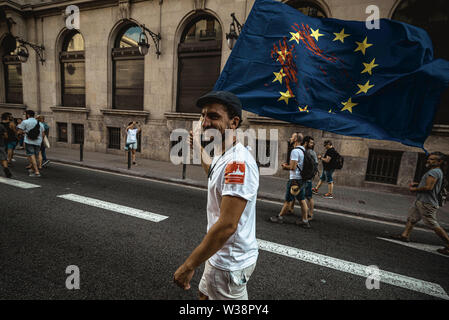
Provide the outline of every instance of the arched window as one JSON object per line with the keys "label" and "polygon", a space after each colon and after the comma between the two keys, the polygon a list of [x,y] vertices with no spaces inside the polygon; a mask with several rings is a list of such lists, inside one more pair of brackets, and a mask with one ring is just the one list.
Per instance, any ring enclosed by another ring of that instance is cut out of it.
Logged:
{"label": "arched window", "polygon": [[134,24],[127,24],[119,32],[114,44],[114,48],[112,49],[113,67],[113,109],[130,110],[143,110],[144,90],[144,56],[141,55],[138,48],[139,37],[142,31],[140,27]]}
{"label": "arched window", "polygon": [[[422,28],[427,31],[433,43],[434,49],[434,57],[449,60],[449,45],[447,31],[449,28],[449,17],[447,9],[447,0],[434,0],[430,2],[423,0],[403,0],[396,9],[392,17],[392,19],[404,22]],[[449,125],[449,87],[443,94],[439,108],[434,120],[434,124],[438,124]]]}
{"label": "arched window", "polygon": [[201,111],[195,106],[196,100],[202,95],[212,90],[214,85],[220,74],[222,34],[222,30],[218,21],[213,17],[209,15],[200,15],[191,20],[184,30],[182,34],[178,48],[178,71],[177,112],[186,112],[197,113]]}
{"label": "arched window", "polygon": [[77,30],[69,31],[64,39],[60,55],[61,71],[61,89],[62,105],[68,107],[85,107],[85,63],[84,40],[81,34]]}
{"label": "arched window", "polygon": [[287,4],[303,13],[304,14],[311,17],[315,17],[322,18],[327,16],[321,7],[315,3],[311,1],[297,0],[291,0],[286,2],[286,5]]}
{"label": "arched window", "polygon": [[[22,76],[22,72],[21,63],[17,54],[18,49],[14,50],[16,51],[5,54],[2,58],[4,74],[5,90],[5,102],[8,103],[19,104],[23,104],[23,93]],[[19,43],[17,43],[17,48],[19,47]],[[3,48],[3,42],[2,45]]]}

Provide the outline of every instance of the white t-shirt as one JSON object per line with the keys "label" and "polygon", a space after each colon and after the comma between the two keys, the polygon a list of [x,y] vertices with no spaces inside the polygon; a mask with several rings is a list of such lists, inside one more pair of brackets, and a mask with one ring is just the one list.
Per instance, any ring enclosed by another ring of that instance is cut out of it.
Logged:
{"label": "white t-shirt", "polygon": [[215,267],[222,270],[233,271],[243,269],[253,264],[257,261],[258,253],[258,244],[256,238],[256,206],[257,192],[259,185],[259,171],[256,162],[250,152],[242,144],[238,143],[219,158],[219,156],[214,157],[211,164],[211,171],[208,182],[207,220],[208,218],[207,232],[216,223],[220,215],[220,208],[222,197],[226,195],[240,197],[248,201],[240,219],[236,232],[228,239],[222,248],[209,258],[209,262]]}
{"label": "white t-shirt", "polygon": [[40,132],[38,138],[34,140],[32,140],[28,138],[28,132],[35,127],[37,123],[37,119],[33,118],[28,118],[20,123],[17,127],[17,128],[22,130],[26,133],[25,135],[24,142],[27,144],[35,145],[40,146],[42,143],[43,136],[42,134],[45,130],[45,128],[41,121],[39,124],[40,126]]}
{"label": "white t-shirt", "polygon": [[138,129],[128,129],[127,134],[127,139],[126,143],[133,143],[137,142],[137,135]]}
{"label": "white t-shirt", "polygon": [[[301,169],[303,169],[304,155],[303,151],[306,149],[302,146],[298,146],[300,147],[297,147],[291,151],[290,160],[298,161],[297,162],[298,164],[294,170],[290,170],[290,179],[302,179],[300,171],[298,168],[298,165]],[[301,147],[301,150],[297,149]]]}

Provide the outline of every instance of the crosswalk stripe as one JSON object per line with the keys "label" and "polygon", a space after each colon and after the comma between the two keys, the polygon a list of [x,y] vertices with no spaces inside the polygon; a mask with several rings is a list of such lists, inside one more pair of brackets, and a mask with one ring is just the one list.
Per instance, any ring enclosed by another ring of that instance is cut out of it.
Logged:
{"label": "crosswalk stripe", "polygon": [[436,250],[443,247],[443,245],[436,246],[434,245],[425,244],[413,242],[408,242],[408,243],[397,240],[379,237],[376,238],[378,239],[390,242],[404,246],[424,251],[441,256],[447,258],[449,258],[448,256],[438,253]]}
{"label": "crosswalk stripe", "polygon": [[[369,266],[367,266],[327,256],[320,254],[291,247],[263,240],[258,239],[259,249],[310,263],[316,264],[325,267],[367,278],[370,276]],[[418,292],[443,299],[449,300],[449,297],[445,291],[440,285],[386,271],[380,270],[378,275],[380,281],[388,284]]]}
{"label": "crosswalk stripe", "polygon": [[168,218],[168,216],[161,215],[154,213],[145,211],[116,204],[92,198],[82,196],[74,194],[66,194],[57,196],[57,197],[76,202],[95,207],[119,213],[143,219],[154,222],[159,222]]}
{"label": "crosswalk stripe", "polygon": [[13,186],[18,187],[24,189],[28,189],[41,187],[39,185],[28,183],[22,181],[0,177],[0,183],[2,183]]}

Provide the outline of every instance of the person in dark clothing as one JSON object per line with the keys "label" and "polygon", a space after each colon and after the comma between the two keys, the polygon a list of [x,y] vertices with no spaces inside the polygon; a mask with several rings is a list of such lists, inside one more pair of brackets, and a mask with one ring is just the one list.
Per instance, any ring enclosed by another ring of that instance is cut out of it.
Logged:
{"label": "person in dark clothing", "polygon": [[13,160],[14,151],[17,145],[18,140],[17,137],[17,132],[15,123],[13,117],[11,113],[8,113],[8,118],[4,120],[2,120],[3,126],[4,124],[6,131],[7,129],[7,136],[8,136],[5,143],[5,149],[7,153],[7,160],[9,165],[11,165],[11,162],[16,160]]}
{"label": "person in dark clothing", "polygon": [[319,189],[325,180],[328,184],[328,192],[324,196],[325,198],[332,199],[333,197],[333,186],[334,188],[333,179],[333,173],[335,169],[335,165],[334,163],[337,156],[337,153],[330,140],[325,140],[324,145],[326,151],[324,155],[318,155],[318,160],[321,160],[323,164],[323,171],[319,181],[316,187],[312,189],[313,193],[317,194]]}
{"label": "person in dark clothing", "polygon": [[0,130],[0,161],[3,168],[5,174],[7,178],[11,178],[12,175],[8,167],[7,155],[6,154],[5,145],[8,137],[7,130],[4,123],[8,121],[9,119],[9,114],[7,113],[3,113],[1,117]]}

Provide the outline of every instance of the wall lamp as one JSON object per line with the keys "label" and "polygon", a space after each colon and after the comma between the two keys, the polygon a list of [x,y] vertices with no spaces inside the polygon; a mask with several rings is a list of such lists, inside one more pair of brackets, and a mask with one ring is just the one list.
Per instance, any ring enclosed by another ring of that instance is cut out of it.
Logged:
{"label": "wall lamp", "polygon": [[139,43],[138,41],[139,51],[141,55],[146,55],[149,51],[150,46],[148,37],[146,33],[147,31],[151,37],[155,45],[157,58],[159,58],[160,54],[161,54],[160,49],[160,43],[161,37],[160,33],[157,34],[153,32],[149,29],[143,24],[141,24],[134,20],[131,20],[137,24],[138,24],[142,31],[139,37]]}
{"label": "wall lamp", "polygon": [[[29,42],[17,36],[13,36],[11,32],[11,25],[16,24],[12,18],[7,19],[8,32],[4,38],[2,43],[6,52],[10,53],[15,51],[18,57],[21,62],[27,62],[29,55],[28,48],[27,50],[27,45],[33,49],[37,54],[41,63],[45,62],[43,55],[45,49],[44,46],[40,46]],[[17,41],[20,44],[17,48]]]}
{"label": "wall lamp", "polygon": [[[230,25],[230,32],[226,34],[227,43],[230,50],[231,49],[232,50],[241,32],[242,28],[242,26],[236,18],[234,13],[231,13],[232,21]],[[237,27],[238,33],[238,35],[236,31],[236,27]]]}

